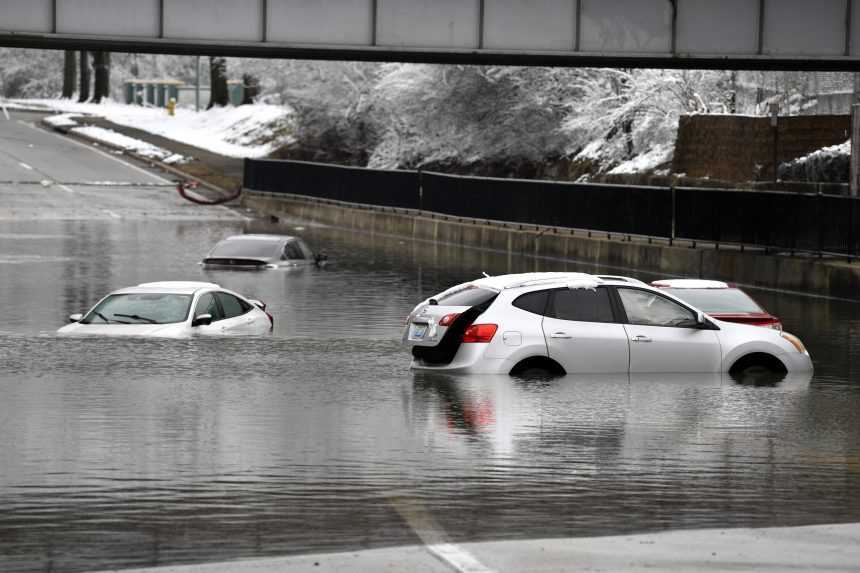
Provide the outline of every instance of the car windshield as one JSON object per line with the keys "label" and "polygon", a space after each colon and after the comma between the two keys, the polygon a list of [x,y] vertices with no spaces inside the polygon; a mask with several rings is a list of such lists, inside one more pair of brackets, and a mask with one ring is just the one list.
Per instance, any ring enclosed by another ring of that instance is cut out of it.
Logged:
{"label": "car windshield", "polygon": [[282,242],[278,240],[258,239],[234,239],[223,241],[215,246],[208,256],[208,258],[220,258],[239,257],[260,258],[269,259],[279,256],[279,246]]}
{"label": "car windshield", "polygon": [[709,289],[694,289],[666,288],[665,291],[701,310],[708,313],[760,313],[765,311],[743,291],[733,288]]}
{"label": "car windshield", "polygon": [[112,294],[102,301],[80,321],[84,324],[165,324],[182,322],[187,318],[192,299],[192,295],[159,293]]}

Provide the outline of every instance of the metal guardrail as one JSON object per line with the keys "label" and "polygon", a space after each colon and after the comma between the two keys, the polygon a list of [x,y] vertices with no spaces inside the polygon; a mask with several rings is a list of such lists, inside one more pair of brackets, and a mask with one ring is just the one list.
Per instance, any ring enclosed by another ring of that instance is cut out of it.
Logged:
{"label": "metal guardrail", "polygon": [[406,209],[477,220],[498,221],[542,227],[572,229],[618,236],[690,242],[692,247],[704,242],[718,249],[722,245],[758,248],[773,251],[853,258],[860,256],[860,211],[857,198],[836,195],[675,187],[650,187],[469,177],[418,171],[376,170],[297,161],[248,159],[245,163],[245,187],[252,190],[290,194],[349,203]]}

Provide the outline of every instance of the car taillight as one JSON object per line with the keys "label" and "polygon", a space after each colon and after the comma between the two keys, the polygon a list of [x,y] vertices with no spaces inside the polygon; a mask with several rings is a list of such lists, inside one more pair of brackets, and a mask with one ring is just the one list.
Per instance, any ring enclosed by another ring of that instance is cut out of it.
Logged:
{"label": "car taillight", "polygon": [[462,338],[462,343],[489,343],[493,338],[499,326],[495,324],[473,324],[466,329]]}
{"label": "car taillight", "polygon": [[460,313],[451,313],[442,317],[438,324],[445,327],[450,326],[456,319],[456,318],[460,316]]}

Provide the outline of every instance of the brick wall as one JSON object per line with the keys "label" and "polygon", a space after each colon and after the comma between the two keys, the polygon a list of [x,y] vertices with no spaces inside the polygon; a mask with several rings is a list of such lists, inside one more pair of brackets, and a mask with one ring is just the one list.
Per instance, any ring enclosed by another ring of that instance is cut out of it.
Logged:
{"label": "brick wall", "polygon": [[779,117],[777,128],[773,128],[769,117],[692,115],[680,117],[673,166],[674,173],[684,173],[690,177],[708,177],[732,181],[774,180],[774,149],[778,163],[789,161],[823,147],[842,143],[850,137],[850,115],[830,115]]}

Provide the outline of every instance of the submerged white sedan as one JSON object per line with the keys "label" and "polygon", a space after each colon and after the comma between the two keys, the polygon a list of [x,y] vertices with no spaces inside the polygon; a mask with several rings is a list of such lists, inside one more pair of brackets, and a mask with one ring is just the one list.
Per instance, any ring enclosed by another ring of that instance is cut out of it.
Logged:
{"label": "submerged white sedan", "polygon": [[740,374],[748,371],[795,372],[812,371],[811,359],[802,342],[789,333],[717,320],[662,290],[633,279],[577,273],[528,273],[483,278],[455,286],[418,304],[409,315],[402,340],[413,352],[412,369],[453,372],[518,374],[538,370],[553,374],[596,373],[651,373],[658,372],[689,373],[727,372]]}
{"label": "submerged white sedan", "polygon": [[222,288],[215,283],[166,281],[141,284],[137,286],[117,290],[107,295],[85,314],[73,314],[69,318],[72,323],[58,329],[58,335],[116,335],[174,337],[188,337],[196,335],[232,335],[265,334],[273,328],[273,319],[262,302],[245,298],[237,293]]}

